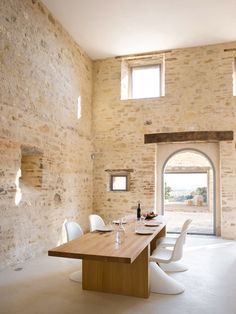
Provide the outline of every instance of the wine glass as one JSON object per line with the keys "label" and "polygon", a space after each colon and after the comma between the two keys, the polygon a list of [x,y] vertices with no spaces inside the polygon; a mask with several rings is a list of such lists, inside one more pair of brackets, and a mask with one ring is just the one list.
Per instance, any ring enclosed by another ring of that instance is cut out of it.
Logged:
{"label": "wine glass", "polygon": [[144,226],[145,222],[145,216],[143,215],[142,214],[140,219],[141,221],[141,225]]}

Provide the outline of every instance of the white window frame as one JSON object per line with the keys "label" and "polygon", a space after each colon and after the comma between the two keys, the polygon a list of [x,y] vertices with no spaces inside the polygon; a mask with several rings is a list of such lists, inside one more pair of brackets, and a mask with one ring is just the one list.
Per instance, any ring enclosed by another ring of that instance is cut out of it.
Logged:
{"label": "white window frame", "polygon": [[[158,99],[165,96],[165,54],[159,54],[157,55],[152,55],[141,58],[137,58],[127,57],[122,59],[121,64],[121,100],[131,100],[150,99],[148,98],[154,99]],[[153,96],[142,98],[133,98],[132,95],[132,68],[145,67],[150,67],[160,66],[160,96]]]}

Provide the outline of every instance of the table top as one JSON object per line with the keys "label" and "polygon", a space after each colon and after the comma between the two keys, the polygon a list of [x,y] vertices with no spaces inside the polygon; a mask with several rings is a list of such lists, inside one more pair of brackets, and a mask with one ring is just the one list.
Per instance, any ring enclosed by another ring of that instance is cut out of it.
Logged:
{"label": "table top", "polygon": [[109,232],[98,232],[96,231],[88,233],[77,239],[68,242],[62,245],[52,249],[48,251],[48,256],[54,256],[71,258],[84,259],[108,261],[128,263],[132,263],[139,255],[144,249],[157,235],[165,226],[167,224],[163,221],[159,226],[153,227],[142,227],[145,228],[152,229],[153,233],[149,235],[141,235],[135,233],[135,221],[125,224],[125,241],[119,245],[115,241],[115,231]]}

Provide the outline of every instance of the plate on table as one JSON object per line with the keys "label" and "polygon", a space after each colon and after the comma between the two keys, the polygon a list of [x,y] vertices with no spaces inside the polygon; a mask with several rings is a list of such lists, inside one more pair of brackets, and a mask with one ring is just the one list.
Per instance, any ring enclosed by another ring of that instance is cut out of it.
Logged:
{"label": "plate on table", "polygon": [[148,235],[153,234],[154,230],[142,229],[138,230],[136,230],[135,233],[137,234],[144,235]]}
{"label": "plate on table", "polygon": [[[120,220],[113,220],[113,223],[118,224],[120,223]],[[122,224],[126,224],[128,222],[124,220],[123,219]]]}
{"label": "plate on table", "polygon": [[151,221],[149,222],[145,222],[145,226],[150,227],[156,227],[160,225],[160,223],[156,221]]}
{"label": "plate on table", "polygon": [[102,226],[104,227],[100,227],[96,229],[96,231],[103,232],[108,232],[112,231],[112,228],[109,226]]}

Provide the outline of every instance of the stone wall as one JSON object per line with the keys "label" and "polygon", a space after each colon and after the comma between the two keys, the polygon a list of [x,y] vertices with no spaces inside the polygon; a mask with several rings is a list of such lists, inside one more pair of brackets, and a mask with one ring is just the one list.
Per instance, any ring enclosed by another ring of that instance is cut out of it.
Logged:
{"label": "stone wall", "polygon": [[[232,50],[224,51],[224,48],[236,48],[236,42],[227,44],[215,45],[184,49],[177,49],[165,55],[165,96],[158,98],[131,100],[121,100],[120,94],[121,60],[113,58],[96,61],[94,65],[94,88],[93,117],[95,138],[94,143],[95,147],[94,178],[94,209],[108,219],[119,216],[127,212],[134,212],[138,200],[141,200],[142,208],[146,210],[154,207],[155,165],[155,144],[144,144],[144,134],[149,133],[190,131],[231,130],[236,131],[235,117],[236,113],[236,98],[232,94],[232,80],[233,62],[236,52]],[[222,236],[229,238],[236,238],[236,230],[235,226],[236,220],[236,156],[235,143],[229,142],[221,143],[220,156],[222,204]],[[135,171],[131,175],[132,185],[131,192],[112,192],[106,191],[107,178],[105,174],[105,168],[113,169],[126,168],[131,168]]]}
{"label": "stone wall", "polygon": [[[135,211],[139,200],[144,211],[154,209],[155,181],[155,153],[157,149],[155,144],[144,145],[144,134],[149,133],[165,132],[215,130],[236,130],[235,118],[236,112],[236,97],[232,97],[232,63],[236,53],[232,50],[225,52],[225,48],[236,47],[236,43],[175,50],[165,55],[165,96],[159,98],[132,100],[121,100],[121,61],[114,58],[92,62],[85,53],[70,37],[42,4],[36,0],[1,0],[0,5],[0,81],[0,261],[0,268],[25,260],[46,251],[62,241],[61,234],[62,226],[65,219],[73,219],[79,222],[84,230],[88,230],[88,216],[92,211],[97,212],[107,221]],[[222,204],[222,236],[229,238],[236,238],[236,161],[235,142],[225,142],[220,144],[220,161]],[[109,174],[106,169],[133,169],[130,173],[130,189],[126,192],[109,192]],[[20,177],[21,169],[25,173]]]}
{"label": "stone wall", "polygon": [[[84,230],[88,230],[88,215],[92,210],[92,161],[90,157],[93,150],[91,140],[92,63],[86,54],[80,49],[41,3],[35,0],[1,0],[0,5],[1,17],[0,30],[0,133],[0,268],[35,256],[60,243],[62,226],[65,219],[73,219],[79,222]],[[40,158],[32,162],[32,152],[40,152]],[[78,114],[79,96],[81,101],[81,118]],[[36,169],[29,178],[29,174],[34,163]],[[21,161],[24,175],[20,178]],[[31,179],[39,176],[36,183]]]}
{"label": "stone wall", "polygon": [[[221,167],[221,181],[222,203],[222,219],[221,217],[222,225],[222,236],[228,238],[232,238],[236,239],[236,188],[235,190],[236,182],[236,148],[235,143],[221,143],[220,147]],[[233,113],[232,111],[232,116],[235,117],[235,108]]]}

